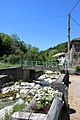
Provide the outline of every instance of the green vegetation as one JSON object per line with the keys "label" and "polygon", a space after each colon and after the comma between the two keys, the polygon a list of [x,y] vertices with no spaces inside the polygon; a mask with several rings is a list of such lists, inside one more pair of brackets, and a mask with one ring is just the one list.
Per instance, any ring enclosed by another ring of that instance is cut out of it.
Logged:
{"label": "green vegetation", "polygon": [[11,113],[7,113],[6,111],[4,118],[1,120],[9,120],[11,116],[13,113],[21,110],[24,109],[25,105],[26,104],[16,104],[16,106],[15,104]]}
{"label": "green vegetation", "polygon": [[2,120],[9,120],[10,116],[8,113],[6,113],[4,119]]}
{"label": "green vegetation", "polygon": [[5,63],[0,63],[0,69],[4,68],[13,67],[17,67],[21,65],[19,64],[13,64],[7,63],[3,62]]}
{"label": "green vegetation", "polygon": [[15,105],[14,105],[13,109],[13,113],[21,110],[25,108],[25,104],[17,104]]}
{"label": "green vegetation", "polygon": [[10,36],[6,34],[2,33],[0,33],[0,59],[1,63],[5,63],[18,64],[23,64],[21,63],[25,62],[25,60],[29,61],[33,60],[37,60],[35,59],[39,60],[39,49],[37,47],[33,47],[29,44],[26,44],[21,40],[20,39],[16,34],[14,34]]}
{"label": "green vegetation", "polygon": [[77,65],[75,68],[76,72],[80,72],[80,65]]}
{"label": "green vegetation", "polygon": [[36,99],[37,103],[38,110],[39,109],[43,109],[46,105],[50,106],[51,105],[53,100],[56,95],[55,91],[50,87],[44,87],[42,90],[42,88],[37,91]]}
{"label": "green vegetation", "polygon": [[42,52],[45,54],[47,61],[51,61],[55,62],[57,59],[57,57],[53,57],[55,54],[63,52],[66,53],[67,51],[67,42],[59,44],[58,45],[53,47],[54,48],[49,48],[49,49]]}
{"label": "green vegetation", "polygon": [[7,93],[3,93],[5,94],[0,93],[0,99],[5,98],[7,99],[9,97],[13,96],[13,97],[15,101],[15,98],[17,91],[13,90],[15,91],[10,91]]}
{"label": "green vegetation", "polygon": [[0,68],[8,67],[16,65],[22,65],[22,64],[27,62],[25,61],[39,61],[43,62],[41,61],[46,62],[46,61],[48,62],[50,61],[55,62],[57,58],[54,58],[53,55],[60,52],[66,52],[67,50],[67,42],[60,44],[52,48],[50,48],[44,51],[39,51],[39,48],[38,48],[34,46],[34,47],[30,44],[26,44],[21,40],[20,39],[17,35],[18,34],[12,34],[10,37],[9,35],[4,33],[0,33]]}

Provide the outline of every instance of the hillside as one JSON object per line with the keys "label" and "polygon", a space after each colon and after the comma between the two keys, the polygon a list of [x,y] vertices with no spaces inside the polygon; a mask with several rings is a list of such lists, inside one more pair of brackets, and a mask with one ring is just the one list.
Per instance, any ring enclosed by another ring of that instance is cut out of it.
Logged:
{"label": "hillside", "polygon": [[21,61],[23,62],[27,60],[28,61],[54,61],[53,57],[52,56],[57,53],[62,52],[66,52],[67,50],[67,42],[60,44],[58,44],[58,45],[48,49],[44,51],[39,51],[39,48],[35,47],[34,48],[31,44],[27,44],[25,43],[21,40],[20,39],[17,35],[18,34],[12,34],[10,37],[9,35],[4,33],[0,33],[0,60],[6,62],[14,64],[16,63],[20,63]]}
{"label": "hillside", "polygon": [[53,47],[54,48],[49,48],[48,51],[52,51],[51,50],[55,52],[53,54],[57,53],[66,52],[67,52],[67,42],[59,44],[58,45]]}
{"label": "hillside", "polygon": [[66,42],[64,43],[62,43],[48,49],[44,51],[43,52],[45,56],[46,56],[48,61],[54,61],[56,59],[52,57],[54,56],[54,55],[58,53],[64,52],[65,54],[67,51],[67,44],[69,43]]}

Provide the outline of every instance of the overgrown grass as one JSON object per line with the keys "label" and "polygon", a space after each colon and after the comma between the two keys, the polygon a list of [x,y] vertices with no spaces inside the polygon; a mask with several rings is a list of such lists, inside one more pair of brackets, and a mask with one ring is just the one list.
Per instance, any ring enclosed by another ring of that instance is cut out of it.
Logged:
{"label": "overgrown grass", "polygon": [[5,68],[13,67],[17,67],[21,65],[20,64],[16,64],[4,63],[0,62],[0,69]]}

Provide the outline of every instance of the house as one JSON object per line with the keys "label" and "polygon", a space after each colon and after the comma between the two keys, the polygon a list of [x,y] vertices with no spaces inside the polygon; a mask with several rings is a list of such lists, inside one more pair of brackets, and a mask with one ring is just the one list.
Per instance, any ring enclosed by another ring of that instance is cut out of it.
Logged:
{"label": "house", "polygon": [[[72,66],[76,65],[80,63],[80,38],[76,38],[71,41],[70,42],[70,63]],[[68,53],[67,52],[65,56],[67,63],[68,61]]]}
{"label": "house", "polygon": [[58,59],[57,59],[59,63],[59,65],[63,65],[65,60],[65,53],[61,52],[63,53],[58,53],[53,56],[54,57],[58,57]]}
{"label": "house", "polygon": [[62,51],[62,53],[58,53],[53,56],[54,57],[58,57],[58,59],[57,59],[59,63],[59,65],[66,65],[64,66],[68,67],[68,63],[70,63],[70,65],[71,67],[75,65],[80,64],[80,38],[76,38],[70,41],[70,60],[69,62],[68,56],[68,51],[67,53],[63,53]]}

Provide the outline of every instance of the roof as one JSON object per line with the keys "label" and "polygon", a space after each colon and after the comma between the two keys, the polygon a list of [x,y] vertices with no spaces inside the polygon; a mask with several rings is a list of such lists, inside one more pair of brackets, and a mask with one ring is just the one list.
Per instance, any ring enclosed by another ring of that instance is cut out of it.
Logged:
{"label": "roof", "polygon": [[76,38],[74,39],[73,39],[69,42],[73,43],[71,42],[76,42],[76,41],[80,42],[80,38]]}
{"label": "roof", "polygon": [[54,57],[64,56],[66,54],[62,52],[63,53],[58,53],[53,56]]}
{"label": "roof", "polygon": [[80,40],[80,38],[76,38],[73,40]]}
{"label": "roof", "polygon": [[73,44],[76,42],[80,43],[80,38],[76,38],[70,41],[70,49],[72,47],[72,43]]}

